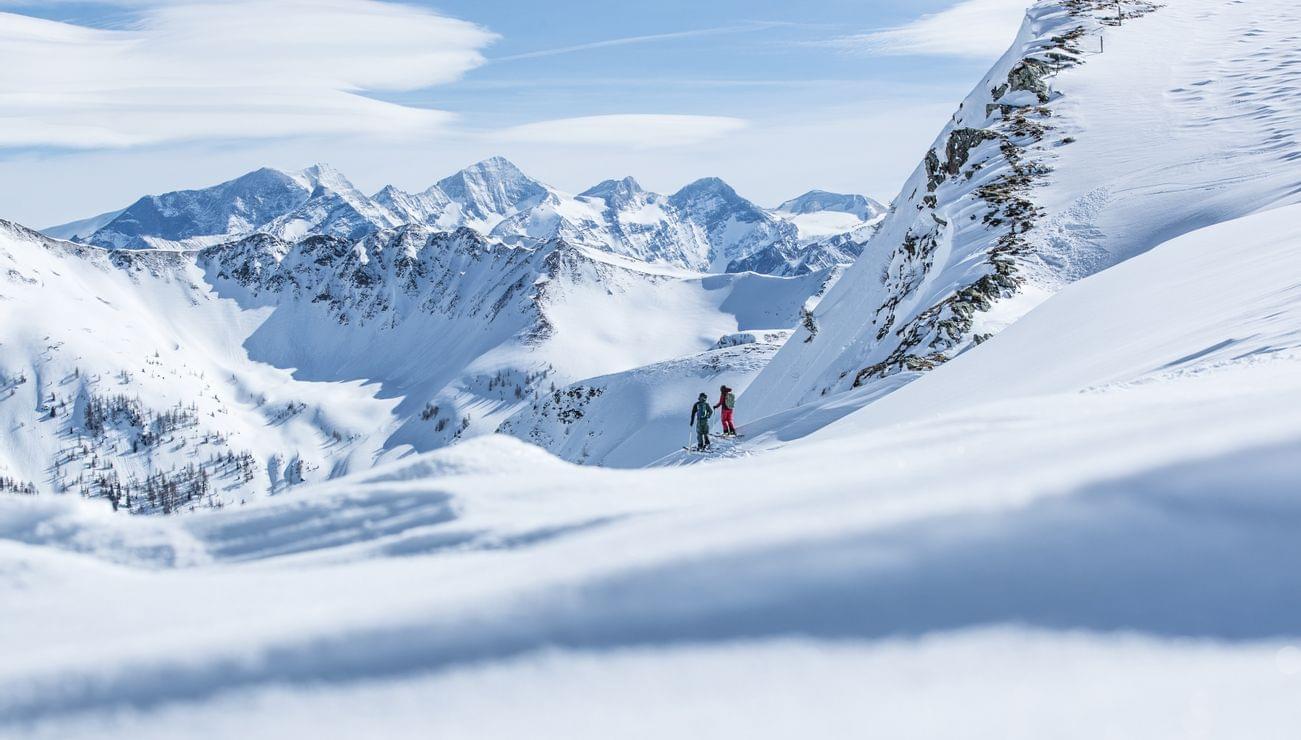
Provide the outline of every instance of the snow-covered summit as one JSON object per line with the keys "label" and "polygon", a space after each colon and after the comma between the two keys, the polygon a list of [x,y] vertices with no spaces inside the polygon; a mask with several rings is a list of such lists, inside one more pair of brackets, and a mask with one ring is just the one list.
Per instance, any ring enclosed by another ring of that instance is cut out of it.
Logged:
{"label": "snow-covered summit", "polygon": [[632,175],[618,180],[612,179],[606,180],[579,194],[579,197],[599,198],[612,207],[618,208],[628,204],[637,196],[646,192]]}
{"label": "snow-covered summit", "polygon": [[313,193],[323,190],[332,190],[336,192],[357,192],[355,187],[344,174],[329,164],[323,163],[316,163],[297,172],[289,174],[300,182]]}
{"label": "snow-covered summit", "polygon": [[112,248],[138,249],[153,247],[154,240],[179,241],[196,237],[250,232],[305,203],[319,184],[316,172],[289,173],[270,168],[263,168],[209,188],[179,191],[141,198],[87,238],[89,243]]}
{"label": "snow-covered summit", "polygon": [[752,202],[742,197],[728,184],[716,177],[700,179],[687,185],[668,198],[668,203],[683,214],[683,218],[694,225],[704,237],[708,246],[708,270],[723,271],[736,260],[743,259],[776,243],[797,243],[798,231],[795,226],[769,213]]}
{"label": "snow-covered summit", "polygon": [[467,222],[479,222],[489,229],[506,216],[521,210],[545,197],[550,190],[546,186],[523,173],[516,165],[502,157],[493,157],[472,165],[438,182],[436,186],[450,201],[460,206],[462,217]]}
{"label": "snow-covered summit", "polygon": [[832,193],[820,190],[812,190],[800,196],[782,203],[775,209],[778,213],[794,215],[804,215],[821,212],[851,214],[863,221],[868,221],[884,213],[887,208],[876,201],[861,195]]}
{"label": "snow-covered summit", "polygon": [[317,164],[298,173],[310,190],[310,195],[303,204],[263,225],[257,229],[287,239],[297,239],[312,235],[336,236],[351,239],[360,239],[380,229],[393,227],[405,222],[401,216],[395,214],[378,201],[368,197],[355,187],[343,174],[329,166]]}
{"label": "snow-covered summit", "polygon": [[689,216],[706,222],[717,221],[735,215],[755,220],[761,220],[762,209],[739,195],[729,184],[717,177],[705,177],[689,183],[670,196],[669,202]]}

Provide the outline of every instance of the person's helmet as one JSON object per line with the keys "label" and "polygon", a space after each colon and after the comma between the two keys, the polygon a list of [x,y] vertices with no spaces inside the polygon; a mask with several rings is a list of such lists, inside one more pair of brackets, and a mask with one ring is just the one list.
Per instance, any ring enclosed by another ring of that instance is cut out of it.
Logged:
{"label": "person's helmet", "polygon": [[700,393],[699,398],[699,400],[707,400],[709,396],[705,393]]}

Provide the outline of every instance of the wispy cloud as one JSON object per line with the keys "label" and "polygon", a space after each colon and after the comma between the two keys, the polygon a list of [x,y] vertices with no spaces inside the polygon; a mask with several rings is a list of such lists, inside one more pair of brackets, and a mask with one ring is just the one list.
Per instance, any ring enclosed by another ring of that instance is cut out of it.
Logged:
{"label": "wispy cloud", "polygon": [[481,52],[496,36],[477,25],[407,5],[377,0],[235,0],[184,2],[140,3],[138,20],[130,30],[103,30],[0,11],[0,146],[119,147],[206,138],[260,138],[308,134],[351,134],[409,135],[434,130],[448,122],[452,114],[379,101],[357,93],[370,90],[410,90],[451,82],[485,61]]}
{"label": "wispy cloud", "polygon": [[762,31],[792,25],[787,23],[755,21],[742,24],[655,34],[622,37],[563,47],[540,50],[493,58],[492,62],[504,62],[552,56],[627,45],[651,43],[701,37]]}
{"label": "wispy cloud", "polygon": [[963,0],[947,10],[923,16],[912,22],[901,26],[835,38],[828,43],[836,48],[879,55],[926,55],[976,57],[996,56],[1006,50],[1013,38],[1031,0]]}
{"label": "wispy cloud", "polygon": [[496,131],[486,135],[492,140],[511,143],[522,143],[597,146],[612,146],[642,149],[688,146],[715,139],[743,129],[747,124],[745,120],[728,117],[688,115],[638,114],[622,114],[559,119],[532,123]]}

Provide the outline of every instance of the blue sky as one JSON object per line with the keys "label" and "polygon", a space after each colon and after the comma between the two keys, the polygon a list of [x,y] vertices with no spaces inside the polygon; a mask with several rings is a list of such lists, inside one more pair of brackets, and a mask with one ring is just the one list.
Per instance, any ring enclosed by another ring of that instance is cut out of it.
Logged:
{"label": "blue sky", "polygon": [[389,182],[414,191],[483,156],[502,153],[539,178],[574,192],[605,178],[632,174],[649,187],[668,192],[699,176],[719,175],[758,202],[771,204],[816,186],[889,199],[950,112],[1014,35],[1023,0],[826,0],[813,4],[769,1],[539,2],[328,0],[116,0],[110,4],[0,0],[0,71],[0,97],[20,102],[0,128],[0,214],[38,227],[125,205],[140,194],[210,184],[264,164],[291,169],[329,161],[369,192]]}

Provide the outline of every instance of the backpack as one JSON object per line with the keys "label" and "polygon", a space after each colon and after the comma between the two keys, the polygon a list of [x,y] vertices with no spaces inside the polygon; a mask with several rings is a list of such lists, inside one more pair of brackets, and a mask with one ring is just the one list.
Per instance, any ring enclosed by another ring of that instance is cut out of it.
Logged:
{"label": "backpack", "polygon": [[724,402],[724,407],[728,410],[734,409],[735,405],[735,394],[729,391],[726,395]]}

